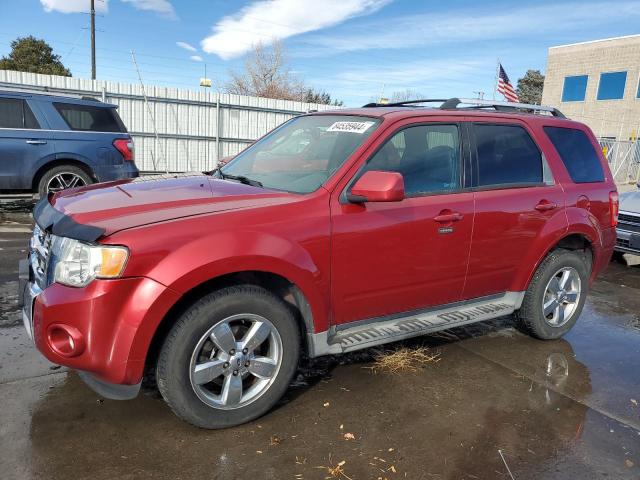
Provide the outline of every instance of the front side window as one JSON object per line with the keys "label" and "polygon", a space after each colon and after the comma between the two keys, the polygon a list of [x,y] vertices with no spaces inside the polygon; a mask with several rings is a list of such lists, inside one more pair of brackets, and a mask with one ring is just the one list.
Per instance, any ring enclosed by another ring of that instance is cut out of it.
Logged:
{"label": "front side window", "polygon": [[54,103],[54,106],[71,130],[84,131],[109,132],[124,133],[126,129],[117,115],[114,108],[74,104]]}
{"label": "front side window", "polygon": [[626,71],[621,72],[601,73],[597,96],[597,100],[604,100],[621,99],[624,97],[624,93],[627,75]]}
{"label": "front side window", "polygon": [[562,102],[580,101],[584,101],[586,92],[588,77],[587,75],[581,75],[579,76],[571,76],[565,77],[563,87],[562,98]]}
{"label": "front side window", "polygon": [[258,182],[265,187],[299,193],[309,193],[318,189],[349,157],[375,130],[380,122],[375,118],[341,115],[309,115],[295,118],[286,123],[236,156],[231,162],[221,169],[222,176],[246,177],[249,181]]}
{"label": "front side window", "polygon": [[601,162],[590,140],[584,132],[576,129],[556,127],[544,127],[544,131],[553,144],[569,173],[573,181],[577,183],[600,182],[604,182],[604,174]]}
{"label": "front side window", "polygon": [[397,133],[382,146],[370,160],[362,173],[372,170],[377,170],[397,172],[403,175],[406,196],[415,196],[423,194],[448,192],[458,190],[460,186],[460,151],[459,134],[457,125],[447,125],[424,125],[407,128]]}
{"label": "front side window", "polygon": [[36,129],[40,128],[35,117],[28,104],[23,99],[18,99],[0,98],[0,128]]}
{"label": "front side window", "polygon": [[543,183],[544,177],[542,156],[539,149],[525,129],[516,125],[473,124],[473,130],[475,134],[477,157],[477,186],[482,187],[505,185],[526,185]]}

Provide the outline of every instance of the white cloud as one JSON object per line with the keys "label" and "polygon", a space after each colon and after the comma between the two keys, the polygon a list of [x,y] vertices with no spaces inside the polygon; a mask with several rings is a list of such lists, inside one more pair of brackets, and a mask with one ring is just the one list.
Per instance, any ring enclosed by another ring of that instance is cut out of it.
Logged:
{"label": "white cloud", "polygon": [[[89,12],[90,8],[89,2],[85,0],[40,0],[43,7],[46,12],[56,11],[62,13],[84,13]],[[108,0],[96,1],[95,6],[96,11],[101,12],[106,12],[108,9]]]}
{"label": "white cloud", "polygon": [[165,17],[173,19],[177,18],[173,7],[171,3],[167,0],[120,0],[124,3],[130,3],[135,8],[139,10],[153,11]]}
{"label": "white cloud", "polygon": [[198,55],[193,55],[189,57],[192,60],[198,62],[202,62],[203,60],[204,59],[200,56]]}
{"label": "white cloud", "polygon": [[181,41],[177,41],[176,44],[178,46],[188,51],[195,52],[197,51],[197,49],[189,43]]}
{"label": "white cloud", "polygon": [[351,18],[372,13],[387,4],[390,0],[324,0],[318,3],[316,8],[312,7],[309,2],[297,0],[258,0],[243,8],[235,14],[222,18],[213,28],[213,34],[201,41],[203,50],[208,53],[213,53],[224,59],[236,57],[251,49],[257,42],[269,43],[276,38],[280,39],[333,26]]}

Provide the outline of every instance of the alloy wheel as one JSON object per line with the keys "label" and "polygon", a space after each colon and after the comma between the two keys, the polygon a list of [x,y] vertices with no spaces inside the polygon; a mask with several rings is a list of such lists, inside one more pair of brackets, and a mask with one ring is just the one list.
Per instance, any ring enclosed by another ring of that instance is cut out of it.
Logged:
{"label": "alloy wheel", "polygon": [[80,176],[74,173],[70,172],[62,172],[55,175],[47,182],[46,189],[48,193],[53,193],[69,188],[81,187],[86,185],[85,180]]}
{"label": "alloy wheel", "polygon": [[543,296],[542,305],[543,315],[546,323],[553,327],[560,327],[570,320],[577,309],[580,300],[581,290],[581,280],[578,271],[572,267],[563,267],[552,276],[547,285]]}
{"label": "alloy wheel", "polygon": [[243,407],[255,401],[267,391],[277,376],[282,360],[282,340],[275,326],[264,317],[253,314],[240,314],[228,317],[215,324],[201,337],[192,354],[190,365],[190,383],[197,396],[205,403],[214,408],[227,410]]}

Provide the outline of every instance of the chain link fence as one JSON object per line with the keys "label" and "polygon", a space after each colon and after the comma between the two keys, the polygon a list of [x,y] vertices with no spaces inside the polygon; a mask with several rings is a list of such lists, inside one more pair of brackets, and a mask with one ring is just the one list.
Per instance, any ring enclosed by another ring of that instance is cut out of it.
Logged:
{"label": "chain link fence", "polygon": [[600,138],[599,141],[603,152],[608,161],[612,173],[617,184],[631,184],[640,182],[640,141],[623,141],[605,138]]}

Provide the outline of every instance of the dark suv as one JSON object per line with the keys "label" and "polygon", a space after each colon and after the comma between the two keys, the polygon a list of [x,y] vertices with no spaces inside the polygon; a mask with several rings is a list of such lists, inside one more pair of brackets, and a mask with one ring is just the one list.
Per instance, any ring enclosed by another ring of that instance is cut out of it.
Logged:
{"label": "dark suv", "polygon": [[[558,111],[540,106],[482,103],[450,99],[437,108],[414,107],[410,103],[308,114],[289,120],[214,172],[119,181],[56,194],[37,203],[29,259],[20,263],[24,325],[42,353],[53,362],[77,369],[84,381],[107,398],[136,397],[145,371],[154,372],[161,394],[180,417],[200,427],[225,427],[251,420],[269,410],[285,392],[301,358],[343,353],[511,314],[522,329],[538,339],[558,339],[577,322],[593,279],[609,264],[616,238],[618,194],[606,161],[592,132],[583,124],[565,119]],[[530,114],[531,109],[553,115]]]}
{"label": "dark suv", "polygon": [[138,177],[138,170],[134,162],[133,143],[114,106],[91,98],[65,96],[44,92],[0,90],[0,192],[37,192],[42,196],[47,193],[98,182]]}

